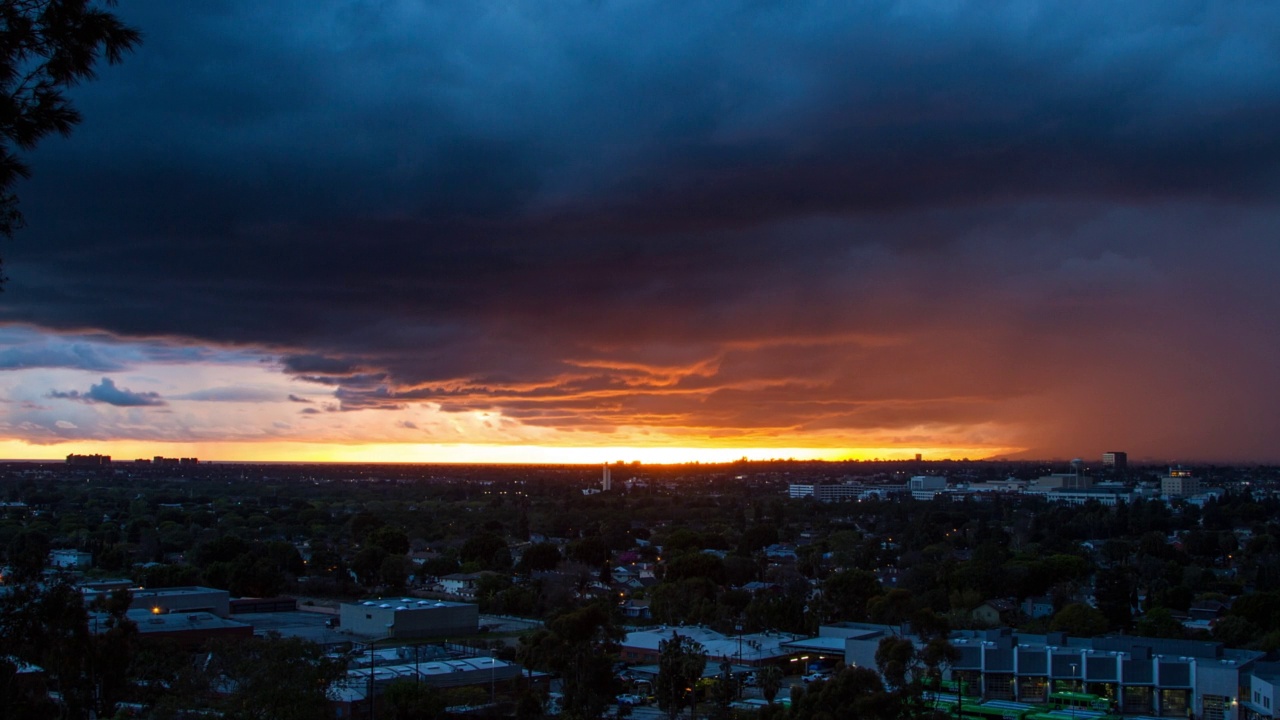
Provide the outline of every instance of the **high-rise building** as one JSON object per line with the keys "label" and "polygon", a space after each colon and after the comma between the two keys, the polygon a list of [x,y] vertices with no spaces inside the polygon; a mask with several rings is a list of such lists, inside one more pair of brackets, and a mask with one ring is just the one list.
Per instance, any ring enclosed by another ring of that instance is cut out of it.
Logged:
{"label": "high-rise building", "polygon": [[602,482],[602,491],[607,492],[611,490],[611,471],[609,466],[606,462],[603,467]]}
{"label": "high-rise building", "polygon": [[1104,452],[1102,456],[1102,464],[1106,467],[1111,467],[1117,470],[1125,470],[1127,467],[1127,452],[1111,451],[1113,452]]}

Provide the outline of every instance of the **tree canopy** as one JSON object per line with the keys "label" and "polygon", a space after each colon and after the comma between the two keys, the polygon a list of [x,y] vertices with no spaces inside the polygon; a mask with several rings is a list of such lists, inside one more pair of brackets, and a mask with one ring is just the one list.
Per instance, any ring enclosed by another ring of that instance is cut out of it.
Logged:
{"label": "tree canopy", "polygon": [[704,646],[689,637],[673,632],[672,637],[659,643],[659,668],[654,687],[658,706],[672,720],[694,701],[693,688],[702,675],[706,664],[707,654]]}
{"label": "tree canopy", "polygon": [[10,237],[22,222],[14,187],[18,179],[29,175],[30,169],[16,152],[30,150],[50,133],[68,134],[82,118],[65,94],[68,89],[95,76],[95,67],[103,57],[110,64],[117,63],[142,40],[139,31],[126,25],[106,9],[115,5],[114,0],[0,0],[0,234]]}

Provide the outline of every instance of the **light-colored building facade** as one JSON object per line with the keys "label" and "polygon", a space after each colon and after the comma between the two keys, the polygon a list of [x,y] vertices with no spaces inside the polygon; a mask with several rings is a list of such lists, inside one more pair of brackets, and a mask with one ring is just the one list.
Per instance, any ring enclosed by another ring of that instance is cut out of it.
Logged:
{"label": "light-colored building facade", "polygon": [[1184,498],[1199,494],[1201,489],[1199,480],[1188,470],[1179,468],[1170,470],[1169,474],[1161,478],[1161,495],[1170,498]]}
{"label": "light-colored building facade", "polygon": [[91,567],[92,563],[92,554],[84,551],[59,549],[51,551],[49,561],[51,567],[67,569],[87,569]]}
{"label": "light-colored building facade", "polygon": [[944,476],[931,476],[920,475],[911,477],[907,484],[908,490],[915,500],[931,500],[942,494],[946,489],[948,479]]}
{"label": "light-colored building facade", "polygon": [[1276,718],[1280,708],[1277,708],[1277,686],[1280,686],[1280,663],[1262,663],[1246,677],[1247,683],[1241,682],[1240,713],[1240,720],[1259,720]]}
{"label": "light-colored building facade", "polygon": [[1134,495],[1130,489],[1123,487],[1101,486],[1095,486],[1090,488],[1078,489],[1057,488],[1042,494],[1049,501],[1080,505],[1087,504],[1093,502],[1106,506],[1114,506],[1127,503],[1133,499]]}
{"label": "light-colored building facade", "polygon": [[810,497],[820,502],[836,502],[860,500],[866,493],[868,489],[865,485],[853,483],[840,483],[838,484],[793,484],[789,486],[789,498],[796,499]]}

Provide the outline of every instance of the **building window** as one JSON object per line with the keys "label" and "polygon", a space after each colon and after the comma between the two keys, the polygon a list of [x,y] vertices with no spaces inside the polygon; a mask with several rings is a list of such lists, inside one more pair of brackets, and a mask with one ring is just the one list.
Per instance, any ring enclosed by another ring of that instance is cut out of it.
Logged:
{"label": "building window", "polygon": [[993,699],[1014,700],[1013,689],[1013,676],[1008,674],[990,674],[986,676],[986,689],[988,698]]}
{"label": "building window", "polygon": [[957,682],[957,687],[963,688],[963,696],[978,696],[983,695],[981,680],[981,675],[978,671],[962,670],[952,670],[952,679]]}
{"label": "building window", "polygon": [[1091,683],[1086,684],[1086,692],[1096,695],[1109,701],[1113,708],[1117,702],[1117,684],[1113,683]]}
{"label": "building window", "polygon": [[1165,715],[1170,715],[1185,716],[1188,705],[1188,697],[1189,691],[1184,689],[1166,689],[1160,691],[1159,695],[1160,701],[1160,714]]}
{"label": "building window", "polygon": [[1229,699],[1225,696],[1209,695],[1207,694],[1203,696],[1203,720],[1226,720],[1229,707]]}
{"label": "building window", "polygon": [[1123,687],[1122,702],[1122,712],[1126,714],[1135,714],[1150,713],[1152,709],[1152,688],[1143,686]]}
{"label": "building window", "polygon": [[1047,699],[1047,692],[1048,686],[1046,678],[1042,676],[1036,676],[1032,677],[1023,677],[1018,679],[1018,700],[1022,702],[1035,703],[1044,703]]}

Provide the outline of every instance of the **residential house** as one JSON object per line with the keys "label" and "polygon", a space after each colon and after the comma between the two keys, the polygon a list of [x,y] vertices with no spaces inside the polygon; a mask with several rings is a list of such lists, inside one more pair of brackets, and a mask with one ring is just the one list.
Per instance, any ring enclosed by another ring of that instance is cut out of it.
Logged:
{"label": "residential house", "polygon": [[1009,624],[1014,618],[1017,608],[1013,601],[1006,599],[992,599],[981,604],[971,612],[972,619],[980,625],[988,627],[995,627],[1005,624]]}

